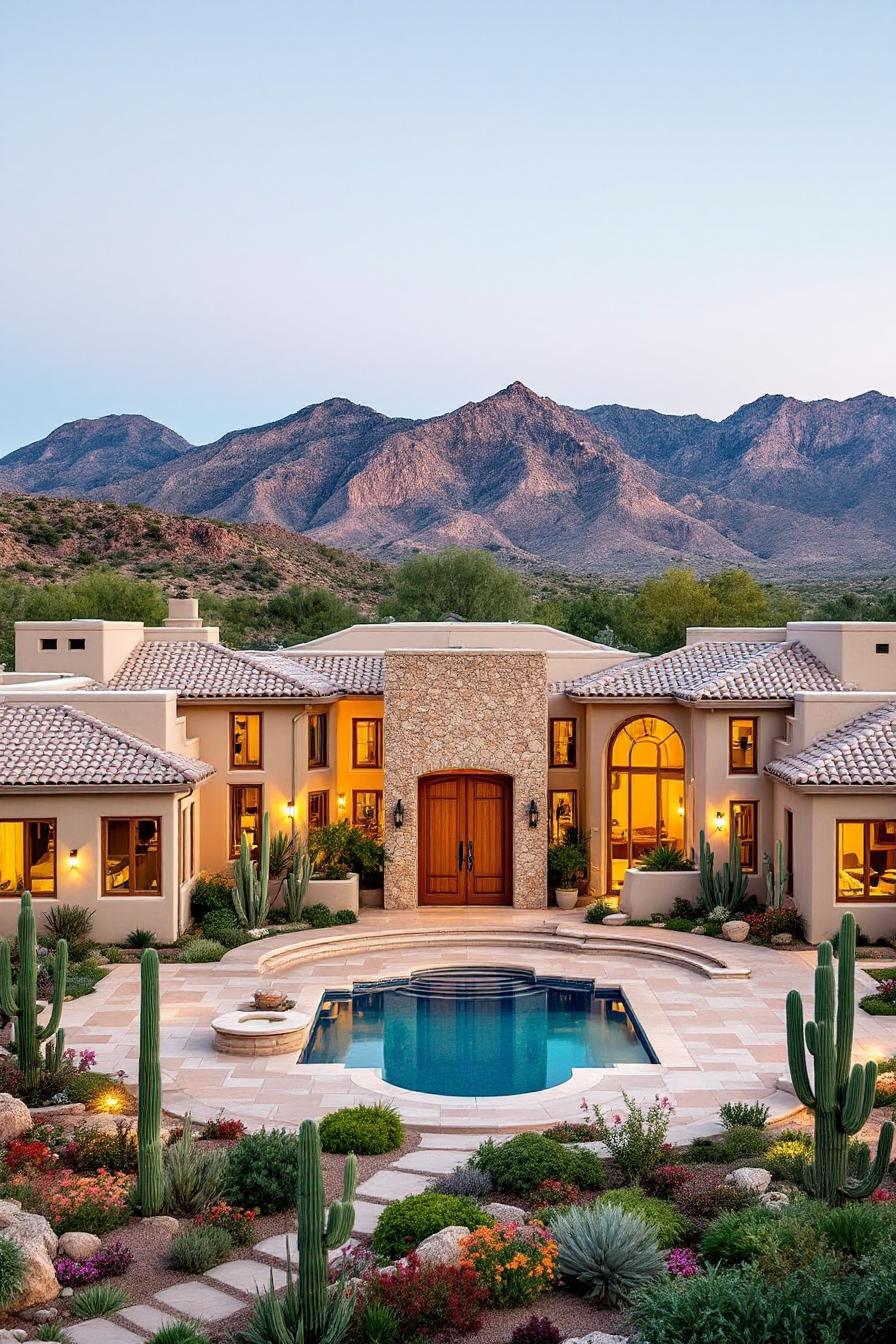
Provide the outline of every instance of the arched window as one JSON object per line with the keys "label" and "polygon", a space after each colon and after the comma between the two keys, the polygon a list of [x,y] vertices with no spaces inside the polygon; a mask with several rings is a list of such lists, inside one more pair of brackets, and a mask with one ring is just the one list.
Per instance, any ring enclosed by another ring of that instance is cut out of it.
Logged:
{"label": "arched window", "polygon": [[684,848],[685,824],[685,794],[684,745],[677,731],[665,720],[652,716],[644,716],[625,722],[617,731],[611,744],[608,762],[609,867],[611,890],[620,891],[626,868],[636,866],[642,854],[662,843]]}

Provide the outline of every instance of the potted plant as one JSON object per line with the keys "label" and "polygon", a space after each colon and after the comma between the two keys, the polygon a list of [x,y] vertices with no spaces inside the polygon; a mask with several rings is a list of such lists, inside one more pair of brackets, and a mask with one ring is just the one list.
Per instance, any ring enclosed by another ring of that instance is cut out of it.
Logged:
{"label": "potted plant", "polygon": [[308,853],[312,863],[312,876],[308,884],[307,898],[309,904],[322,904],[334,913],[347,908],[357,914],[359,907],[359,893],[358,852],[359,842],[368,838],[345,819],[316,829],[308,835]]}
{"label": "potted plant", "polygon": [[586,849],[582,843],[568,837],[564,842],[550,845],[548,849],[548,875],[550,884],[554,887],[556,903],[561,910],[572,910],[577,903],[579,895],[578,880],[587,874],[588,860]]}

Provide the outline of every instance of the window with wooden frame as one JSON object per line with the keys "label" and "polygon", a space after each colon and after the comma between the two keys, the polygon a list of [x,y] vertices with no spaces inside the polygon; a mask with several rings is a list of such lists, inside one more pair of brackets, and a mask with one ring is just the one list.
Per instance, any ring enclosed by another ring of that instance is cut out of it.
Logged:
{"label": "window with wooden frame", "polygon": [[108,817],[102,819],[104,893],[108,896],[157,896],[161,894],[161,817]]}
{"label": "window with wooden frame", "polygon": [[314,830],[329,824],[329,791],[314,791],[308,793],[308,830]]}
{"label": "window with wooden frame", "polygon": [[729,774],[756,774],[758,770],[758,720],[754,717],[730,717],[729,722]]}
{"label": "window with wooden frame", "polygon": [[552,790],[548,792],[549,815],[548,820],[549,842],[553,844],[561,844],[568,838],[570,831],[578,831],[577,802],[577,790]]}
{"label": "window with wooden frame", "polygon": [[259,769],[262,765],[262,714],[258,712],[231,712],[230,717],[230,769]]}
{"label": "window with wooden frame", "polygon": [[382,732],[383,722],[381,718],[354,718],[352,722],[352,766],[357,769],[372,768],[383,768],[383,737]]}
{"label": "window with wooden frame", "polygon": [[353,790],[352,820],[354,825],[364,831],[370,838],[377,839],[381,838],[383,827],[383,794],[381,790]]}
{"label": "window with wooden frame", "polygon": [[575,718],[550,718],[549,723],[549,765],[555,768],[574,767],[576,763],[576,732],[577,722]]}
{"label": "window with wooden frame", "polygon": [[896,902],[896,820],[841,820],[837,822],[836,897],[838,902],[868,901],[873,902]]}
{"label": "window with wooden frame", "polygon": [[328,762],[328,719],[326,713],[313,713],[308,715],[308,769],[327,767]]}
{"label": "window with wooden frame", "polygon": [[739,847],[741,867],[744,873],[751,874],[758,873],[758,800],[733,800],[730,804],[730,818],[731,834],[736,840]]}
{"label": "window with wooden frame", "polygon": [[182,807],[180,814],[179,857],[179,880],[182,885],[195,874],[195,803],[191,800]]}
{"label": "window with wooden frame", "polygon": [[231,858],[237,857],[240,851],[242,834],[246,834],[253,857],[257,857],[257,853],[262,815],[262,801],[263,791],[261,785],[229,785],[230,817],[229,844]]}
{"label": "window with wooden frame", "polygon": [[0,821],[0,897],[16,897],[24,890],[29,890],[34,897],[54,897],[56,893],[56,819],[5,820]]}
{"label": "window with wooden frame", "polygon": [[785,808],[784,812],[785,824],[785,866],[787,875],[786,880],[786,894],[792,897],[794,893],[794,815],[791,809]]}

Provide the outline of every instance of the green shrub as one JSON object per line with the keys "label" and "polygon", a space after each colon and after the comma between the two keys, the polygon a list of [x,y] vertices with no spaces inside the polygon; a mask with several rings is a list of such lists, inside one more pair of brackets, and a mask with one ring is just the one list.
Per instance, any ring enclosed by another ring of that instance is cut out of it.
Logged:
{"label": "green shrub", "polygon": [[94,1284],[75,1294],[69,1302],[69,1309],[77,1319],[86,1320],[107,1315],[120,1310],[128,1304],[128,1295],[122,1288],[107,1282]]}
{"label": "green shrub", "polygon": [[111,1171],[135,1172],[137,1168],[137,1136],[132,1121],[119,1121],[113,1131],[102,1130],[86,1125],[79,1125],[72,1134],[63,1151],[66,1162],[76,1171],[98,1171],[102,1168]]}
{"label": "green shrub", "polygon": [[600,1200],[589,1207],[573,1207],[553,1220],[551,1230],[558,1244],[558,1271],[565,1280],[577,1282],[599,1306],[616,1307],[627,1302],[637,1289],[663,1273],[666,1264],[654,1234],[641,1218],[615,1205]]}
{"label": "green shrub", "polygon": [[683,1161],[690,1163],[702,1163],[707,1162],[724,1163],[764,1157],[769,1142],[763,1132],[748,1125],[733,1125],[719,1139],[701,1138],[694,1139],[683,1154]]}
{"label": "green shrub", "polygon": [[149,1344],[212,1344],[209,1338],[199,1327],[187,1322],[173,1322],[164,1326],[150,1337]]}
{"label": "green shrub", "polygon": [[896,1002],[876,994],[861,997],[859,1001],[860,1008],[870,1015],[896,1015]]}
{"label": "green shrub", "polygon": [[130,948],[140,950],[144,950],[148,948],[155,947],[157,942],[155,933],[149,930],[140,928],[136,928],[126,935],[125,943]]}
{"label": "green shrub", "polygon": [[323,1152],[346,1154],[369,1155],[388,1153],[400,1147],[404,1137],[403,1125],[398,1111],[386,1102],[340,1109],[327,1115],[320,1123],[319,1130]]}
{"label": "green shrub", "polygon": [[723,1213],[711,1223],[702,1236],[700,1244],[701,1253],[707,1261],[729,1265],[740,1263],[751,1259],[761,1251],[766,1244],[770,1226],[775,1223],[779,1215],[775,1212],[759,1205],[740,1212]]}
{"label": "green shrub", "polygon": [[302,920],[313,928],[323,928],[332,927],[336,922],[333,914],[324,904],[316,903],[305,907],[302,912]]}
{"label": "green shrub", "polygon": [[119,1081],[104,1073],[95,1071],[86,1070],[82,1072],[73,1072],[65,1078],[64,1091],[70,1103],[80,1102],[85,1104],[88,1110],[96,1110],[99,1099],[114,1096],[118,1099],[118,1113],[136,1114],[136,1099]]}
{"label": "green shrub", "polygon": [[79,961],[91,948],[94,913],[89,908],[77,905],[55,904],[47,911],[44,921],[47,944],[54,950],[60,939],[65,939],[68,944],[69,956],[72,961]]}
{"label": "green shrub", "polygon": [[241,945],[248,940],[238,922],[234,912],[223,909],[217,909],[209,912],[202,921],[202,935],[204,939],[218,943],[226,949],[230,949]]}
{"label": "green shrub", "polygon": [[692,919],[684,917],[670,917],[665,921],[664,928],[669,931],[690,932],[695,925],[696,921]]}
{"label": "green shrub", "polygon": [[195,921],[202,922],[206,914],[213,910],[234,910],[232,893],[234,885],[230,874],[218,874],[214,875],[200,874],[195,880],[191,894],[191,914]]}
{"label": "green shrub", "polygon": [[811,1161],[814,1147],[811,1135],[806,1133],[797,1138],[781,1138],[766,1149],[763,1161],[765,1166],[775,1179],[801,1184],[805,1162]]}
{"label": "green shrub", "polygon": [[191,1121],[189,1115],[185,1119],[182,1134],[164,1149],[164,1192],[163,1201],[166,1214],[177,1216],[191,1216],[201,1213],[222,1195],[228,1154],[222,1149],[199,1149],[193,1136]]}
{"label": "green shrub", "polygon": [[223,945],[219,942],[203,938],[189,940],[183,948],[181,958],[183,962],[189,964],[217,962],[222,958],[226,950]]}
{"label": "green shrub", "polygon": [[396,1311],[385,1302],[373,1300],[364,1305],[357,1319],[357,1328],[361,1344],[399,1344],[402,1334],[402,1320]]}
{"label": "green shrub", "polygon": [[769,1116],[769,1108],[761,1103],[728,1102],[723,1104],[719,1110],[719,1118],[725,1129],[730,1130],[734,1128],[753,1128],[759,1130],[764,1130],[767,1124]]}
{"label": "green shrub", "polygon": [[5,1308],[18,1297],[25,1283],[26,1266],[22,1250],[19,1245],[4,1236],[0,1235],[0,1308]]}
{"label": "green shrub", "polygon": [[855,1259],[872,1253],[885,1242],[892,1242],[896,1231],[896,1222],[887,1204],[851,1202],[843,1206],[831,1209],[822,1205],[821,1229],[829,1245],[834,1251]]}
{"label": "green shrub", "polygon": [[195,1226],[177,1234],[169,1244],[169,1264],[173,1269],[192,1274],[201,1274],[227,1259],[233,1247],[232,1239],[223,1228],[211,1226]]}
{"label": "green shrub", "polygon": [[338,910],[334,914],[333,919],[334,925],[350,925],[358,922],[358,917],[353,910],[347,908]]}
{"label": "green shrub", "polygon": [[607,901],[599,900],[588,905],[585,911],[584,918],[586,922],[596,924],[602,923],[604,917],[615,912],[615,907]]}
{"label": "green shrub", "polygon": [[472,1164],[490,1175],[497,1189],[504,1192],[527,1195],[545,1180],[552,1179],[568,1181],[584,1190],[600,1190],[605,1185],[602,1160],[589,1150],[565,1146],[538,1133],[522,1133],[499,1145],[490,1140],[481,1145],[471,1160]]}
{"label": "green shrub", "polygon": [[641,869],[648,872],[689,871],[693,870],[694,866],[693,862],[675,844],[660,844],[653,849],[643,853],[638,863]]}
{"label": "green shrub", "polygon": [[669,1201],[649,1196],[636,1187],[624,1187],[606,1192],[601,1198],[601,1202],[609,1203],[641,1218],[654,1234],[660,1249],[669,1249],[681,1243],[689,1230],[689,1220]]}
{"label": "green shrub", "polygon": [[372,1239],[372,1248],[376,1255],[389,1261],[397,1259],[413,1249],[428,1237],[448,1226],[463,1226],[471,1229],[494,1224],[494,1219],[472,1200],[433,1192],[425,1192],[402,1199],[387,1206],[379,1218]]}
{"label": "green shrub", "polygon": [[125,957],[121,948],[111,943],[103,949],[103,954],[109,964],[118,964],[125,961]]}
{"label": "green shrub", "polygon": [[248,1208],[258,1208],[263,1215],[294,1207],[298,1167],[299,1140],[298,1135],[275,1129],[245,1135],[227,1153],[225,1188],[227,1196],[232,1202]]}

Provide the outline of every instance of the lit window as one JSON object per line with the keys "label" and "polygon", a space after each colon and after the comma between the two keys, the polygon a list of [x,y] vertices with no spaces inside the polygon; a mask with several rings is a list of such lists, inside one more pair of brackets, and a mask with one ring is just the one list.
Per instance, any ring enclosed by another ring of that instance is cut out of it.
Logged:
{"label": "lit window", "polygon": [[161,862],[160,855],[161,818],[103,818],[103,844],[104,888],[106,895],[158,895],[160,891]]}
{"label": "lit window", "polygon": [[864,820],[860,821],[837,821],[837,900],[843,902],[860,900],[890,902],[896,901],[896,820]]}
{"label": "lit window", "polygon": [[383,811],[383,795],[381,790],[354,790],[353,795],[353,812],[352,816],[353,824],[361,829],[372,838],[379,838],[382,833]]}
{"label": "lit window", "polygon": [[549,755],[551,767],[574,767],[576,763],[576,720],[572,718],[551,718],[550,723],[550,750]]}
{"label": "lit window", "polygon": [[382,749],[382,718],[353,719],[353,768],[381,768],[383,760]]}
{"label": "lit window", "polygon": [[236,712],[230,714],[230,765],[232,769],[245,769],[260,768],[262,763],[262,715],[258,713],[246,713]]}
{"label": "lit window", "polygon": [[757,774],[757,718],[739,718],[729,718],[729,774]]}
{"label": "lit window", "polygon": [[328,762],[327,715],[323,713],[315,713],[308,716],[308,768],[324,768]]}
{"label": "lit window", "polygon": [[577,790],[553,790],[548,793],[549,809],[549,843],[562,843],[570,837],[570,833],[578,830],[577,803]]}
{"label": "lit window", "polygon": [[262,812],[262,787],[255,785],[230,785],[230,855],[234,858],[239,854],[242,836],[245,832],[252,854],[256,857]]}
{"label": "lit window", "polygon": [[741,867],[744,872],[751,874],[758,872],[757,855],[758,802],[751,800],[731,801],[730,808],[731,833],[736,839],[739,847]]}
{"label": "lit window", "polygon": [[0,896],[15,896],[27,889],[35,896],[54,896],[56,887],[55,872],[55,838],[56,824],[54,820],[0,820]]}
{"label": "lit window", "polygon": [[329,793],[325,791],[316,791],[308,793],[308,825],[310,831],[328,825],[329,821]]}

